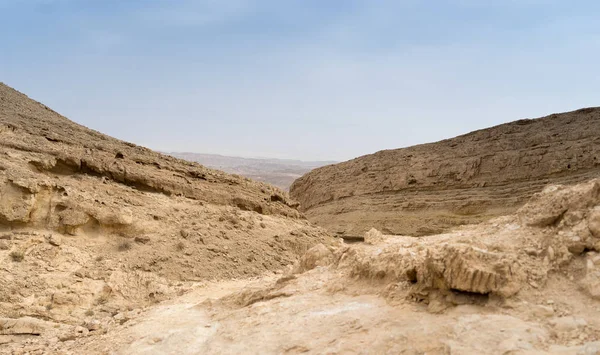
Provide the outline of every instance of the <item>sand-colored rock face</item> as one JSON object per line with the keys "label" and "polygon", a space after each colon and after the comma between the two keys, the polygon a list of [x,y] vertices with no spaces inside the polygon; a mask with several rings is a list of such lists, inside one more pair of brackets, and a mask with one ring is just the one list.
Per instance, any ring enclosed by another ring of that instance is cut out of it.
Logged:
{"label": "sand-colored rock face", "polygon": [[[7,344],[7,349],[77,353],[153,354],[164,353],[189,354],[541,354],[600,354],[600,239],[591,233],[589,228],[600,203],[600,178],[575,186],[551,186],[535,196],[517,214],[496,218],[478,225],[464,226],[450,233],[417,238],[406,236],[383,235],[375,230],[369,231],[369,243],[314,245],[294,266],[261,278],[202,284],[183,295],[139,311],[123,312],[96,322],[86,321],[81,329],[57,329],[44,322],[23,318],[18,322],[0,319],[7,327],[5,333],[36,332],[41,335],[29,344]],[[560,211],[550,224],[528,223],[544,211]],[[69,302],[69,296],[60,294],[60,302]]]}
{"label": "sand-colored rock face", "polygon": [[390,234],[423,235],[438,233],[460,224],[476,223],[491,217],[512,213],[525,203],[529,197],[550,183],[573,183],[600,176],[600,108],[590,108],[562,114],[557,114],[534,120],[522,120],[475,132],[449,140],[402,149],[383,151],[338,164],[319,168],[297,180],[290,189],[291,196],[300,202],[302,211],[314,222],[336,233],[359,236],[373,227]]}
{"label": "sand-colored rock face", "polygon": [[0,83],[0,345],[4,336],[20,336],[29,329],[40,329],[40,325],[22,317],[31,317],[49,322],[48,328],[73,327],[161,301],[185,292],[191,282],[254,276],[290,265],[317,243],[331,244],[332,240],[325,231],[308,223],[294,207],[294,203],[281,191],[268,185],[213,170],[111,138],[71,122],[43,105]]}

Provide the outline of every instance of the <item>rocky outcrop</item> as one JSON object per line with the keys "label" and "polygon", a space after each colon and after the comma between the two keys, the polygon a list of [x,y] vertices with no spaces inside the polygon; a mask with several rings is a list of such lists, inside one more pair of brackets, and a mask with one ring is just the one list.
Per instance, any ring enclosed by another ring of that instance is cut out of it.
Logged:
{"label": "rocky outcrop", "polygon": [[504,299],[514,296],[523,290],[536,290],[546,287],[549,279],[554,272],[566,275],[585,294],[592,299],[600,299],[600,238],[592,234],[595,215],[600,202],[600,178],[573,186],[552,185],[536,195],[514,215],[497,218],[483,224],[462,227],[451,233],[419,238],[389,235],[381,239],[381,233],[372,228],[364,238],[373,240],[372,235],[379,237],[370,243],[343,245],[330,251],[324,247],[319,248],[324,251],[317,254],[315,246],[304,258],[310,257],[311,265],[328,265],[352,279],[396,287],[403,296],[430,303],[432,312],[440,311],[440,295],[447,301],[457,295],[468,296],[495,296]]}
{"label": "rocky outcrop", "polygon": [[0,336],[12,337],[46,331],[29,321],[29,317],[71,326],[90,324],[81,334],[96,330],[96,320],[165,300],[185,292],[193,282],[254,276],[290,266],[311,247],[320,243],[330,245],[333,239],[323,230],[308,223],[295,208],[296,204],[282,191],[271,186],[157,153],[145,148],[111,138],[72,122],[43,105],[0,83]]}
{"label": "rocky outcrop", "polygon": [[310,220],[336,233],[357,236],[374,227],[387,234],[418,235],[434,234],[458,225],[479,222],[495,216],[512,213],[525,203],[529,197],[551,183],[569,184],[600,176],[600,108],[588,108],[572,112],[552,115],[538,119],[518,121],[474,132],[448,140],[401,149],[382,151],[346,162],[319,168],[296,180],[290,190],[291,197],[300,202],[302,210]]}
{"label": "rocky outcrop", "polygon": [[[24,189],[39,189],[40,185],[53,186],[52,177],[77,176],[89,176],[98,178],[103,182],[113,182],[128,186],[140,191],[163,194],[169,196],[180,196],[217,205],[229,205],[244,208],[248,206],[262,214],[279,214],[296,218],[300,216],[284,193],[268,185],[237,176],[206,168],[200,165],[158,153],[146,148],[112,138],[77,124],[56,113],[47,107],[0,83],[0,163],[0,171],[4,172],[2,177],[12,183],[11,191],[4,191],[3,195],[20,193]],[[18,209],[11,213],[26,213]],[[30,177],[37,177],[33,182]]]}

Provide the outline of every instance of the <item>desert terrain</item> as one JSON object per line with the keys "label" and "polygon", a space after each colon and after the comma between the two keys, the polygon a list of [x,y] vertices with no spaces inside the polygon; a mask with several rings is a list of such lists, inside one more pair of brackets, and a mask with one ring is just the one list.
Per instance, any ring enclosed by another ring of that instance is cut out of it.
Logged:
{"label": "desert terrain", "polygon": [[[433,228],[431,220],[445,208],[481,208],[487,212],[478,216],[479,209],[462,214],[471,218],[454,223],[433,224],[441,233],[389,233],[369,213],[378,212],[367,198],[391,181],[388,169],[374,176],[383,183],[361,188],[360,174],[350,178],[344,166],[364,165],[361,159],[319,169],[294,183],[295,202],[285,191],[261,182],[214,170],[117,140],[77,124],[4,84],[0,85],[0,354],[600,354],[600,182],[595,161],[599,118],[595,108],[530,122],[519,122],[491,129],[522,138],[502,141],[487,130],[462,137],[464,153],[445,153],[444,157],[459,156],[461,163],[431,164],[427,154],[415,155],[420,167],[406,171],[398,167],[404,184],[421,187],[402,198],[421,196],[413,210],[414,229]],[[364,235],[364,242],[347,244],[336,233],[335,214],[324,215],[332,224],[323,223],[310,209],[327,202],[348,201],[357,226],[344,231]],[[471,177],[452,178],[454,169],[479,166]],[[550,132],[562,133],[563,149],[554,149],[559,140],[544,143]],[[531,146],[533,127],[540,132],[540,151]],[[489,157],[467,164],[485,145]],[[336,191],[356,191],[363,204]],[[530,161],[533,167],[516,169],[511,163]],[[306,219],[298,206],[322,227]],[[576,123],[577,134],[566,128]],[[384,159],[380,164],[405,161]],[[401,196],[399,188],[388,196]],[[368,165],[364,174],[379,164]]]}
{"label": "desert terrain", "polygon": [[207,167],[217,169],[232,174],[236,174],[257,181],[268,183],[281,189],[287,192],[293,182],[313,169],[327,165],[334,164],[334,161],[307,161],[283,159],[249,158],[235,157],[212,154],[206,154],[183,152],[170,152],[165,154],[190,161],[199,163]]}
{"label": "desert terrain", "polygon": [[452,139],[400,149],[381,151],[345,162],[318,168],[294,182],[290,190],[291,197],[300,203],[300,210],[313,222],[339,235],[359,236],[373,227],[390,234],[404,234],[418,236],[440,233],[460,225],[478,223],[493,217],[513,213],[534,194],[550,183],[572,184],[600,176],[600,108],[586,108],[577,111],[552,115],[537,119],[525,119],[469,133]]}

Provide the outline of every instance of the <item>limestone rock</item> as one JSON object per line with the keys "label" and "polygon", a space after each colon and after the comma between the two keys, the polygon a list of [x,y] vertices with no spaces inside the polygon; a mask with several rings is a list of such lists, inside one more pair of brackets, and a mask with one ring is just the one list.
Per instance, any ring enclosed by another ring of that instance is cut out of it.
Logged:
{"label": "limestone rock", "polygon": [[45,331],[47,327],[45,322],[37,319],[28,317],[15,319],[9,318],[0,318],[0,335],[40,335]]}
{"label": "limestone rock", "polygon": [[60,220],[63,225],[70,226],[80,226],[85,224],[89,221],[90,217],[87,213],[78,209],[72,208],[68,208],[63,211],[58,213]]}
{"label": "limestone rock", "polygon": [[35,203],[35,195],[26,189],[14,183],[15,182],[4,180],[0,175],[0,221],[4,220],[8,222],[17,222],[24,223],[29,222],[31,211]]}
{"label": "limestone rock", "polygon": [[556,222],[565,215],[567,211],[574,213],[580,210],[592,206],[600,201],[600,180],[593,180],[574,188],[568,188],[564,186],[553,185],[546,188],[541,192],[534,195],[530,201],[518,211],[518,213],[523,223],[532,226],[544,227]]}
{"label": "limestone rock", "polygon": [[141,244],[146,244],[150,242],[152,240],[147,236],[136,236],[134,239],[135,242]]}
{"label": "limestone rock", "polygon": [[445,245],[439,251],[431,249],[423,263],[423,267],[418,270],[418,280],[432,288],[446,290],[452,289],[467,292],[483,294],[495,293],[507,297],[516,294],[522,286],[523,280],[523,273],[515,261],[515,257],[507,254],[496,253],[468,246],[458,245]]}
{"label": "limestone rock", "polygon": [[579,284],[582,290],[591,297],[596,300],[600,300],[600,270],[594,268],[588,271],[586,276],[581,280]]}
{"label": "limestone rock", "polygon": [[367,232],[365,233],[364,238],[365,243],[369,244],[374,245],[381,243],[385,241],[385,237],[384,236],[381,232],[374,228],[372,228]]}
{"label": "limestone rock", "polygon": [[600,207],[595,207],[597,208],[593,209],[588,217],[588,226],[590,231],[593,235],[594,237],[599,238],[600,238]]}
{"label": "limestone rock", "polygon": [[[294,263],[309,249],[319,243],[330,245],[336,241],[326,231],[304,221],[285,192],[272,186],[210,169],[107,136],[75,123],[0,82],[0,244],[0,315],[9,316],[29,315],[71,326],[84,324],[91,316],[103,321],[109,316],[130,309],[142,308],[178,295],[193,282],[252,277],[279,270]],[[222,214],[235,215],[240,220],[236,228],[218,220]],[[15,333],[24,323],[20,320],[14,324],[3,324],[3,332]],[[184,229],[190,232],[184,249],[179,246],[180,238],[172,238]],[[71,339],[73,334],[81,335],[90,330],[84,327],[82,333],[52,334],[55,338]],[[252,228],[264,221],[267,229]],[[66,238],[63,234],[74,234],[76,238]],[[210,246],[219,252],[209,252]]]}
{"label": "limestone rock", "polygon": [[48,238],[48,241],[51,245],[56,246],[60,246],[62,243],[62,238],[60,235],[56,234],[50,234]]}
{"label": "limestone rock", "polygon": [[539,317],[551,317],[554,315],[554,311],[553,307],[546,305],[535,305],[532,310],[534,315],[538,316]]}
{"label": "limestone rock", "polygon": [[84,326],[87,330],[92,331],[96,331],[100,329],[101,328],[101,324],[99,320],[94,319],[86,322],[85,322]]}
{"label": "limestone rock", "polygon": [[[600,171],[600,142],[597,138],[600,127],[600,107],[569,112],[531,120],[521,120],[474,132],[443,141],[400,149],[381,151],[345,162],[315,169],[294,182],[290,189],[291,197],[300,202],[301,210],[312,221],[331,230],[344,232],[349,235],[361,235],[373,227],[393,235],[430,235],[444,232],[460,224],[475,224],[492,217],[510,214],[519,209],[535,193],[539,192],[548,184],[571,184],[597,177]],[[561,202],[556,200],[556,205],[546,213],[542,213],[527,223],[544,224],[552,223],[565,209]]]}
{"label": "limestone rock", "polygon": [[98,210],[94,213],[94,217],[97,219],[100,224],[109,226],[114,225],[122,225],[127,226],[133,224],[133,215],[131,210],[127,208],[118,209],[114,208],[105,208]]}
{"label": "limestone rock", "polygon": [[69,293],[62,291],[56,291],[52,296],[52,301],[54,304],[61,305],[75,305],[79,303],[79,296],[73,293]]}
{"label": "limestone rock", "polygon": [[302,256],[296,269],[296,272],[302,272],[306,271],[311,270],[318,266],[324,266],[329,264],[333,255],[331,251],[323,244],[317,244],[317,245],[308,250],[304,256]]}

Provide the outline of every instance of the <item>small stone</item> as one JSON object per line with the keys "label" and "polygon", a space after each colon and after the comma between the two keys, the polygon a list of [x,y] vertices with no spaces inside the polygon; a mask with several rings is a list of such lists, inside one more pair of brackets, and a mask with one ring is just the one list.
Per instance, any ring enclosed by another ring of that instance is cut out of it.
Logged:
{"label": "small stone", "polygon": [[9,250],[10,248],[10,241],[4,240],[0,240],[0,250]]}
{"label": "small stone", "polygon": [[90,331],[95,331],[100,329],[101,325],[99,321],[95,319],[85,323],[85,327]]}
{"label": "small stone", "polygon": [[62,242],[62,239],[60,235],[56,234],[52,234],[48,237],[48,241],[51,245],[56,246],[60,246]]}
{"label": "small stone", "polygon": [[381,232],[374,228],[371,228],[369,231],[364,234],[364,243],[374,245],[383,243],[385,241],[385,237]]}
{"label": "small stone", "polygon": [[585,243],[583,243],[580,241],[574,241],[573,244],[569,245],[568,248],[569,252],[570,252],[575,255],[580,255],[585,251],[586,247]]}
{"label": "small stone", "polygon": [[68,334],[65,334],[58,337],[59,341],[63,342],[72,341],[76,339],[77,337],[77,335],[72,333]]}
{"label": "small stone", "polygon": [[530,256],[537,256],[539,255],[538,251],[534,248],[529,248],[525,249],[526,254]]}
{"label": "small stone", "polygon": [[146,244],[150,242],[150,238],[146,236],[138,236],[134,238],[134,240],[135,242],[141,244]]}
{"label": "small stone", "polygon": [[550,306],[538,305],[533,308],[533,313],[538,317],[550,317],[554,315],[554,308]]}
{"label": "small stone", "polygon": [[593,259],[588,259],[586,263],[586,268],[588,272],[592,271],[593,270],[595,266],[593,261],[591,260]]}
{"label": "small stone", "polygon": [[180,231],[180,235],[185,239],[187,239],[189,236],[189,232],[187,230],[183,229],[181,230]]}
{"label": "small stone", "polygon": [[547,255],[550,261],[553,261],[555,257],[555,253],[553,248],[550,245],[547,250]]}

